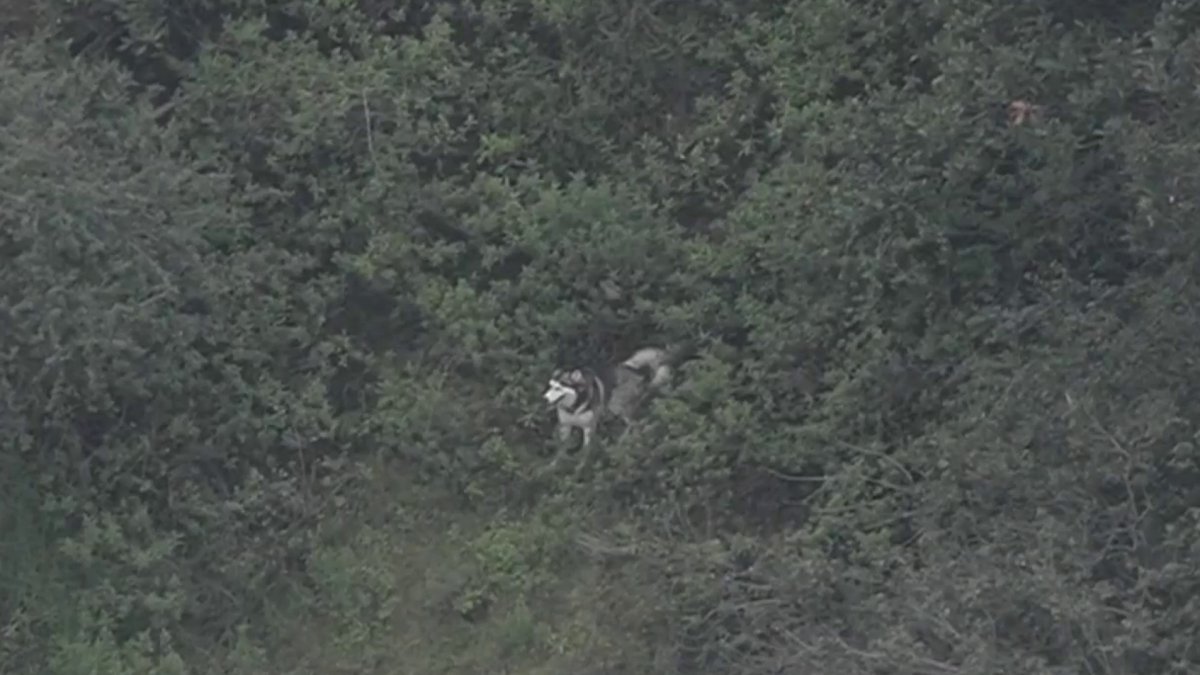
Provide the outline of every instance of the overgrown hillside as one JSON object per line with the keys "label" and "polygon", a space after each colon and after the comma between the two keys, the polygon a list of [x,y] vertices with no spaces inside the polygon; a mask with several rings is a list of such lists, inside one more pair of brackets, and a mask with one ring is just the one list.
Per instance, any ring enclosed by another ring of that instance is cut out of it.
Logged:
{"label": "overgrown hillside", "polygon": [[[397,0],[11,0],[0,7],[0,673],[19,675],[386,673],[1152,675],[1200,673],[1200,267],[1200,6],[1193,2],[733,0]],[[555,366],[616,361],[642,345],[697,340],[698,353],[628,437],[606,430],[595,452],[555,457],[551,416],[538,395]]]}

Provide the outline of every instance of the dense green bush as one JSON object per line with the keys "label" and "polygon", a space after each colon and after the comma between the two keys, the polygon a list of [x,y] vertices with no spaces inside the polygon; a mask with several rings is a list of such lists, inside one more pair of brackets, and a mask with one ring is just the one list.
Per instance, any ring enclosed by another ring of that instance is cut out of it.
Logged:
{"label": "dense green bush", "polygon": [[[0,24],[0,307],[0,670],[7,672],[499,672],[1187,673],[1196,669],[1200,473],[1193,383],[1198,379],[1195,196],[1200,185],[1200,108],[1196,104],[1200,14],[1188,3],[1001,3],[798,0],[787,2],[313,1],[37,2]],[[559,363],[618,359],[643,344],[697,340],[698,354],[630,436],[557,463],[537,389]]]}

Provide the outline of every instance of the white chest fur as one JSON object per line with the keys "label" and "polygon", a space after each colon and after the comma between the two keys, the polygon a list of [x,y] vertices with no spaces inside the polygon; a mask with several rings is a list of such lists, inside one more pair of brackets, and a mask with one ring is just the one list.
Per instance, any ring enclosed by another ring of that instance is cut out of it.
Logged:
{"label": "white chest fur", "polygon": [[598,421],[597,411],[589,410],[574,412],[560,408],[557,410],[558,420],[558,435],[560,442],[566,442],[570,437],[572,428],[580,428],[583,433],[583,446],[588,447],[591,443]]}
{"label": "white chest fur", "polygon": [[594,410],[586,410],[578,412],[573,412],[559,408],[557,411],[558,420],[560,425],[578,427],[589,427],[594,425],[596,414]]}

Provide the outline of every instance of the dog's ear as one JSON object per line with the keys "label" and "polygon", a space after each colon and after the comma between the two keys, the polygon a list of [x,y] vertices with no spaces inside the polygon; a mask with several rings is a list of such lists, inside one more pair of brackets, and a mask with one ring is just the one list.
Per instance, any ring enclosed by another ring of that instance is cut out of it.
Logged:
{"label": "dog's ear", "polygon": [[569,372],[564,379],[570,383],[579,384],[583,384],[585,381],[584,373],[580,370],[576,369]]}

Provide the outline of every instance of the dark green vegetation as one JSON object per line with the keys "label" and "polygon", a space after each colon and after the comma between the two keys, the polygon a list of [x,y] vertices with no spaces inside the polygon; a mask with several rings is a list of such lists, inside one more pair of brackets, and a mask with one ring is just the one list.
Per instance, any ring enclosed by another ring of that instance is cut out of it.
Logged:
{"label": "dark green vegetation", "polygon": [[[5,2],[0,20],[0,673],[24,674],[515,673],[1135,675],[1200,673],[1200,267],[1200,8],[1193,2],[1006,2],[999,0],[610,1],[144,0]],[[547,470],[551,421],[536,398],[549,371],[563,360],[617,358],[637,346],[704,335],[699,357],[636,433],[583,464]],[[1039,106],[1027,120],[1008,116],[1014,99]]]}

